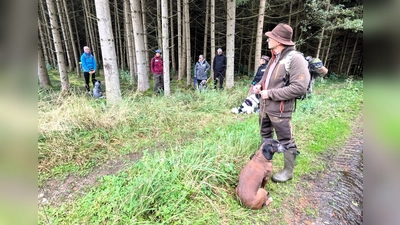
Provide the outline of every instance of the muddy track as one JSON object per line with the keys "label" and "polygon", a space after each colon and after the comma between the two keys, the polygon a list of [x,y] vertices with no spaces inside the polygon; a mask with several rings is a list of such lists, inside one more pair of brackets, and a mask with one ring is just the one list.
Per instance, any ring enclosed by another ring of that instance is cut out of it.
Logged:
{"label": "muddy track", "polygon": [[[305,176],[301,178],[299,191],[301,189],[302,202],[301,206],[297,205],[292,211],[294,214],[292,218],[287,219],[288,224],[304,224],[311,225],[328,224],[333,225],[350,224],[354,225],[363,223],[363,119],[361,115],[354,123],[352,136],[346,142],[342,149],[329,149],[320,159],[328,162],[324,171],[315,175]],[[317,209],[315,213],[306,213],[309,208]]]}
{"label": "muddy track", "polygon": [[53,179],[48,181],[40,188],[38,188],[38,199],[39,203],[52,204],[50,205],[58,206],[65,202],[71,201],[78,195],[84,195],[87,189],[89,189],[95,185],[99,178],[108,175],[115,174],[121,171],[130,165],[138,160],[142,157],[142,153],[130,153],[122,158],[108,161],[100,167],[96,168],[86,176],[84,177],[76,175],[71,175],[67,176],[64,180],[59,180]]}

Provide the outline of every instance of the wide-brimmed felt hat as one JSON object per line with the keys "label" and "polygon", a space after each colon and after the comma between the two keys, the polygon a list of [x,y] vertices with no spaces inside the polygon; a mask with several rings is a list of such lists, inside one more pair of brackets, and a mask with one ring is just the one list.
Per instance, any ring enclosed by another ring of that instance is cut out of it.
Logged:
{"label": "wide-brimmed felt hat", "polygon": [[286,24],[280,23],[271,31],[266,32],[265,34],[266,36],[271,38],[274,39],[280,43],[284,45],[291,46],[295,45],[294,44],[292,41],[293,31],[292,27]]}
{"label": "wide-brimmed felt hat", "polygon": [[263,55],[259,58],[266,60],[264,61],[268,62],[270,58],[268,56],[264,55]]}

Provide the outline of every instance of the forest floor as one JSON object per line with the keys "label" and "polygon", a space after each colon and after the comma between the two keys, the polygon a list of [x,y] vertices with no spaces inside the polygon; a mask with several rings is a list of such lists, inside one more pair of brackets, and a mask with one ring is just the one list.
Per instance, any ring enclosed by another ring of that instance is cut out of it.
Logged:
{"label": "forest floor", "polygon": [[[354,122],[352,135],[348,139],[343,147],[334,149],[329,149],[320,159],[326,161],[325,170],[319,173],[301,177],[296,197],[290,197],[286,199],[284,206],[288,212],[285,216],[287,224],[305,224],[309,225],[330,224],[362,224],[363,220],[363,212],[362,208],[363,204],[362,188],[363,178],[363,118],[362,115]],[[59,206],[65,202],[72,201],[80,195],[84,195],[90,188],[96,185],[98,179],[106,175],[115,174],[123,170],[129,165],[141,158],[141,154],[136,153],[127,155],[122,159],[109,161],[100,167],[93,170],[91,173],[84,177],[72,175],[63,180],[49,180],[42,187],[38,189],[39,199],[39,203],[47,203],[55,206]]]}

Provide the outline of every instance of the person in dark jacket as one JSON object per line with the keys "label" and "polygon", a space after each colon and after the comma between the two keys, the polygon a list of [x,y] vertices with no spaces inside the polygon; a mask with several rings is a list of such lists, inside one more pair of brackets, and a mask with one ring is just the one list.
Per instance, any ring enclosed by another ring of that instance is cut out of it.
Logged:
{"label": "person in dark jacket", "polygon": [[295,142],[291,123],[296,97],[306,94],[307,89],[310,78],[310,74],[308,68],[308,64],[303,55],[297,52],[292,55],[287,73],[286,69],[288,58],[285,58],[295,50],[294,44],[292,41],[293,31],[292,27],[286,24],[280,23],[271,31],[264,33],[268,38],[267,40],[269,49],[271,49],[272,55],[261,81],[254,86],[254,92],[261,95],[259,119],[260,129],[260,134],[263,141],[273,137],[274,131],[278,139],[287,149],[284,153],[284,168],[280,171],[271,177],[276,182],[285,182],[293,178],[293,171],[296,157],[299,153]]}
{"label": "person in dark jacket", "polygon": [[[248,96],[252,94],[253,94],[253,89],[254,85],[258,83],[262,78],[264,73],[267,66],[267,64],[270,58],[268,56],[264,55],[262,55],[259,60],[260,66],[259,66],[255,75],[252,81],[251,86],[249,91]],[[255,96],[259,99],[260,98],[260,94],[258,94]]]}
{"label": "person in dark jacket", "polygon": [[155,52],[155,56],[151,59],[151,70],[153,74],[154,80],[154,88],[153,90],[155,94],[161,94],[164,90],[163,70],[163,61],[161,57],[161,50],[157,49]]}
{"label": "person in dark jacket", "polygon": [[89,84],[90,82],[90,76],[91,74],[91,78],[94,88],[96,82],[95,75],[97,67],[96,65],[96,61],[94,57],[91,52],[90,48],[88,46],[84,46],[83,51],[84,49],[84,53],[83,53],[80,58],[82,70],[83,70],[85,82],[85,86],[87,90],[89,93],[90,95],[90,88]]}
{"label": "person in dark jacket", "polygon": [[220,47],[217,51],[217,55],[214,58],[213,62],[214,80],[214,88],[217,89],[218,82],[219,80],[219,88],[222,89],[223,89],[223,84],[225,76],[227,61],[226,56],[221,52],[223,52],[221,48]]}

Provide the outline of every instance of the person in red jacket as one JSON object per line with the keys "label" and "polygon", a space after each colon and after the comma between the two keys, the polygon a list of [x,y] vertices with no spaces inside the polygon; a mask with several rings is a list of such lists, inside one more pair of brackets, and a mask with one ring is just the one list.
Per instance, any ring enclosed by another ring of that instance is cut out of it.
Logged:
{"label": "person in red jacket", "polygon": [[159,94],[161,94],[164,90],[163,68],[163,61],[161,57],[161,51],[162,50],[158,49],[155,51],[155,55],[151,60],[151,70],[153,74],[155,84],[153,89],[154,93]]}

